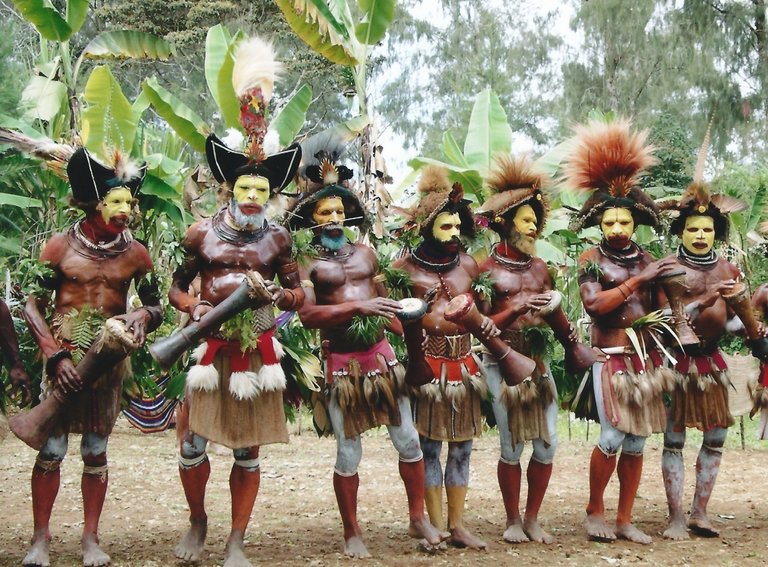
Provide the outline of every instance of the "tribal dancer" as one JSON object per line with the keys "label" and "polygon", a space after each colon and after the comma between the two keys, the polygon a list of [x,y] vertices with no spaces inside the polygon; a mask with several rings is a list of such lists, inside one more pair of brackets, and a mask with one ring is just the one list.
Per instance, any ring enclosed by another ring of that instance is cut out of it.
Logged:
{"label": "tribal dancer", "polygon": [[[419,186],[422,199],[411,213],[422,238],[421,242],[412,252],[396,262],[393,267],[404,269],[410,276],[412,296],[422,298],[433,289],[438,290],[430,311],[422,320],[427,336],[426,357],[434,373],[435,381],[419,388],[412,400],[416,428],[420,435],[426,470],[426,502],[430,520],[440,530],[444,524],[442,514],[442,487],[445,482],[448,506],[448,529],[451,535],[450,541],[456,546],[483,549],[488,545],[467,530],[462,521],[469,480],[469,465],[473,438],[481,434],[480,400],[486,396],[485,373],[476,356],[471,353],[471,336],[462,325],[447,321],[443,315],[450,300],[461,294],[471,293],[473,280],[481,273],[474,259],[460,250],[459,234],[473,234],[474,224],[468,201],[463,199],[463,190],[459,184],[450,184],[445,169],[429,166],[423,170]],[[449,444],[445,475],[441,466],[440,455],[443,441]],[[499,335],[490,319],[484,318],[483,335]]]}
{"label": "tribal dancer", "polygon": [[[695,533],[707,537],[715,537],[720,534],[706,514],[706,510],[718,473],[728,426],[735,424],[728,405],[728,390],[731,386],[726,365],[718,346],[721,337],[734,326],[728,322],[734,318],[731,299],[737,288],[742,288],[740,271],[736,266],[718,256],[713,248],[715,241],[727,239],[729,227],[728,213],[743,210],[745,205],[735,199],[722,195],[710,195],[709,188],[702,180],[706,149],[706,142],[699,154],[694,180],[680,200],[665,204],[679,214],[670,226],[670,232],[681,238],[677,253],[668,258],[676,262],[676,268],[684,270],[688,291],[684,294],[685,312],[700,342],[674,354],[677,362],[674,367],[676,383],[664,438],[662,469],[669,511],[669,524],[663,536],[675,540],[689,539],[688,528]],[[684,447],[687,427],[696,427],[704,433],[696,464],[696,486],[690,513],[686,523],[682,503],[684,488],[684,465],[682,452]],[[751,313],[748,295],[743,298]]]}
{"label": "tribal dancer", "polygon": [[[19,395],[20,406],[27,406],[31,401],[31,394],[29,386],[29,378],[20,355],[18,340],[9,308],[4,301],[0,299],[0,351],[8,367],[9,378],[13,394]],[[0,441],[4,438],[8,431],[5,417],[0,408]]]}
{"label": "tribal dancer", "polygon": [[[34,531],[31,548],[23,561],[24,565],[49,566],[50,529],[49,522],[60,483],[60,467],[67,451],[69,433],[82,433],[81,454],[84,465],[81,484],[84,512],[82,543],[83,564],[87,566],[107,565],[111,558],[99,548],[98,527],[108,483],[107,443],[120,409],[123,379],[130,374],[130,361],[126,360],[109,369],[90,387],[84,388],[73,359],[81,357],[91,345],[75,343],[74,328],[95,321],[99,323],[110,317],[120,316],[137,344],[143,344],[147,332],[159,326],[163,317],[156,290],[141,280],[153,268],[147,248],[134,239],[127,227],[136,205],[135,196],[142,184],[146,167],[138,168],[116,153],[114,167],[103,166],[82,148],[74,152],[66,166],[75,205],[86,213],[65,233],[55,234],[44,246],[39,260],[53,270],[56,278],[42,283],[55,295],[53,314],[49,327],[43,316],[48,298],[29,296],[24,310],[27,323],[46,360],[42,398],[52,394],[55,387],[67,393],[79,392],[65,409],[65,420],[58,425],[39,453],[32,474],[32,496]],[[126,314],[127,293],[131,282],[135,282],[144,307]]]}
{"label": "tribal dancer", "polygon": [[[558,409],[556,388],[550,370],[539,353],[532,353],[525,335],[526,327],[550,325],[566,350],[566,361],[570,371],[583,373],[596,360],[590,350],[577,342],[575,332],[560,307],[550,307],[559,294],[553,291],[553,285],[546,263],[535,255],[536,238],[541,235],[550,208],[545,192],[550,182],[548,176],[536,170],[530,160],[508,156],[498,160],[497,166],[488,179],[492,194],[477,212],[502,239],[494,246],[488,258],[479,268],[489,273],[494,285],[489,315],[501,332],[501,338],[516,351],[536,358],[536,370],[533,377],[514,387],[505,384],[497,362],[490,353],[484,356],[489,388],[494,397],[493,409],[499,431],[501,451],[497,472],[507,516],[507,525],[503,537],[507,542],[518,543],[530,540],[548,544],[554,541],[552,536],[543,530],[538,521],[538,515],[550,478],[557,441],[556,422]],[[519,509],[522,469],[519,461],[527,440],[532,440],[533,452],[527,470],[528,491],[525,518],[521,520]]]}
{"label": "tribal dancer", "polygon": [[[265,108],[272,91],[272,77],[260,83],[242,83],[237,78],[270,77],[276,68],[271,46],[253,38],[242,43],[236,51],[234,81],[241,103],[241,119],[249,135],[247,154],[231,150],[212,134],[206,141],[206,156],[213,175],[233,191],[229,203],[212,218],[192,224],[184,238],[185,262],[175,273],[169,296],[172,304],[196,321],[232,294],[250,270],[260,273],[273,300],[259,303],[241,318],[242,325],[230,332],[214,331],[196,353],[197,363],[187,375],[187,394],[178,434],[180,441],[179,473],[190,510],[190,529],[176,548],[176,556],[186,561],[199,562],[208,531],[204,499],[210,468],[206,450],[208,439],[233,449],[234,461],[230,477],[232,524],[226,547],[226,566],[250,566],[244,551],[244,535],[260,486],[259,446],[288,440],[283,404],[285,380],[279,360],[282,350],[276,339],[273,304],[284,311],[299,308],[304,297],[296,264],[291,258],[292,243],[289,231],[266,220],[270,196],[290,184],[300,161],[301,151],[297,145],[267,157],[263,149]],[[199,297],[189,293],[191,283],[199,273],[201,280]],[[262,65],[262,70],[245,68],[252,61]],[[278,275],[282,288],[272,281]]]}
{"label": "tribal dancer", "polygon": [[[659,209],[638,185],[638,179],[645,168],[654,163],[650,147],[646,145],[646,132],[632,133],[628,121],[618,120],[612,123],[593,122],[577,128],[576,148],[568,161],[566,171],[570,185],[583,191],[593,192],[573,221],[575,230],[599,225],[604,236],[599,245],[583,253],[579,259],[580,293],[585,310],[592,318],[592,344],[602,351],[593,367],[593,389],[602,432],[590,461],[590,496],[585,524],[589,538],[598,541],[612,541],[619,538],[649,545],[651,538],[632,524],[631,517],[635,497],[641,478],[644,443],[649,434],[665,430],[665,416],[662,397],[663,383],[659,373],[653,370],[662,362],[655,351],[644,361],[632,348],[626,330],[637,319],[658,308],[654,281],[674,269],[674,260],[655,261],[631,239],[637,225],[657,226]],[[603,496],[607,485],[616,468],[619,480],[619,500],[615,529],[606,522]]]}
{"label": "tribal dancer", "polygon": [[[343,226],[364,225],[365,213],[359,198],[347,185],[353,171],[337,163],[343,151],[341,142],[321,136],[320,140],[304,143],[306,175],[316,188],[298,201],[287,221],[292,229],[311,228],[315,234],[313,242],[316,253],[301,270],[305,283],[305,302],[298,312],[304,327],[320,329],[326,368],[326,404],[337,446],[333,483],[344,529],[345,555],[356,558],[369,557],[357,518],[358,466],[362,456],[361,433],[384,424],[399,455],[399,470],[407,493],[410,522],[408,533],[412,537],[426,539],[431,546],[441,543],[441,535],[427,520],[424,513],[424,462],[417,432],[413,424],[403,369],[384,335],[384,325],[402,335],[400,323],[394,316],[400,309],[398,302],[388,299],[374,250],[365,244],[348,242]],[[350,326],[360,318],[379,318],[372,337],[359,337],[349,332]]]}

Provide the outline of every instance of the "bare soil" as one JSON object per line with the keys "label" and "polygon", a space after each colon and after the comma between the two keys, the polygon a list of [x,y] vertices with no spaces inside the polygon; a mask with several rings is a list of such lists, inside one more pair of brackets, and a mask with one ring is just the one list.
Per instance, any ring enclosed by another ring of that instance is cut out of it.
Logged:
{"label": "bare soil", "polygon": [[[496,477],[499,438],[491,431],[475,443],[466,516],[467,526],[489,542],[488,552],[477,552],[451,548],[431,556],[419,550],[416,542],[406,537],[407,511],[404,491],[397,472],[397,457],[383,429],[365,434],[361,479],[359,513],[366,543],[375,558],[357,563],[342,555],[341,525],[331,484],[335,447],[333,439],[319,439],[309,430],[293,435],[289,444],[263,447],[261,490],[249,529],[247,555],[255,565],[313,566],[363,564],[368,566],[465,565],[764,565],[768,562],[768,483],[764,482],[768,448],[754,443],[744,451],[738,445],[738,427],[733,429],[709,510],[723,537],[670,543],[660,537],[666,521],[666,506],[660,472],[661,442],[659,435],[648,440],[643,478],[635,509],[636,524],[655,538],[650,546],[626,543],[600,544],[587,541],[582,524],[588,491],[587,465],[597,429],[592,425],[592,439],[585,440],[583,425],[570,441],[562,430],[553,479],[540,516],[557,540],[551,547],[529,543],[517,545],[503,543],[504,513]],[[111,555],[114,566],[153,566],[178,565],[172,550],[187,526],[188,513],[177,474],[175,433],[142,435],[121,419],[110,441],[110,486],[99,532],[104,549]],[[32,529],[29,477],[36,453],[11,436],[0,445],[0,566],[18,565],[25,554]],[[62,471],[62,485],[53,514],[52,565],[80,566],[79,542],[81,522],[79,439],[74,435]],[[209,536],[203,566],[221,565],[229,523],[228,477],[232,459],[228,451],[211,451],[212,471],[208,492]],[[687,468],[686,501],[692,496],[695,458],[699,440],[693,435],[685,452]],[[614,477],[606,492],[609,515],[615,514],[618,487]],[[561,427],[565,429],[566,415],[561,414]]]}

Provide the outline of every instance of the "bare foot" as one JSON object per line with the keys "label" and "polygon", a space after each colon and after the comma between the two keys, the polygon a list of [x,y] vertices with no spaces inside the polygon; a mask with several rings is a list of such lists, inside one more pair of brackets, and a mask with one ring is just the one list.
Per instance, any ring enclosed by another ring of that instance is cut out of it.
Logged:
{"label": "bare foot", "polygon": [[616,540],[616,534],[612,528],[606,523],[605,518],[602,514],[591,514],[593,515],[588,515],[585,521],[585,526],[589,539],[593,541],[610,543]]}
{"label": "bare foot", "polygon": [[472,534],[462,526],[451,529],[450,543],[455,547],[482,550],[487,548],[487,543]]}
{"label": "bare foot", "polygon": [[700,536],[712,538],[715,537],[719,537],[720,533],[713,525],[706,515],[690,515],[687,525],[694,533]]}
{"label": "bare foot", "polygon": [[83,535],[81,543],[83,562],[84,567],[100,567],[109,565],[110,561],[110,556],[103,552],[99,546],[98,537],[94,534]]}
{"label": "bare foot", "polygon": [[32,541],[32,546],[22,561],[22,565],[26,566],[43,567],[49,567],[50,563],[49,553],[50,543],[50,535],[41,533],[42,534],[34,534]]}
{"label": "bare foot", "polygon": [[200,562],[207,533],[207,518],[200,520],[190,519],[190,528],[181,541],[175,548],[175,554],[177,558],[187,562]]}
{"label": "bare foot", "polygon": [[521,543],[529,541],[529,538],[523,530],[521,519],[519,518],[508,525],[503,535],[504,540],[511,543]]}
{"label": "bare foot", "polygon": [[357,535],[353,535],[353,536],[345,540],[344,551],[346,556],[357,559],[363,559],[370,558],[371,556],[364,543],[361,536]]}
{"label": "bare foot", "polygon": [[536,519],[525,519],[523,525],[524,532],[530,540],[538,543],[551,544],[554,542],[554,537],[542,528]]}
{"label": "bare foot", "polygon": [[408,530],[409,537],[417,539],[424,539],[429,545],[434,546],[438,545],[439,543],[450,536],[450,532],[441,532],[436,528],[424,517],[417,519],[411,519]]}
{"label": "bare foot", "polygon": [[681,541],[691,539],[684,520],[680,519],[670,520],[667,528],[663,533],[664,538],[676,541]]}
{"label": "bare foot", "polygon": [[617,538],[626,540],[645,545],[652,543],[652,538],[631,524],[616,525],[616,534]]}
{"label": "bare foot", "polygon": [[226,546],[226,558],[224,563],[224,567],[253,567],[252,563],[246,558],[244,550],[244,543],[242,538],[242,534],[238,533],[231,534]]}

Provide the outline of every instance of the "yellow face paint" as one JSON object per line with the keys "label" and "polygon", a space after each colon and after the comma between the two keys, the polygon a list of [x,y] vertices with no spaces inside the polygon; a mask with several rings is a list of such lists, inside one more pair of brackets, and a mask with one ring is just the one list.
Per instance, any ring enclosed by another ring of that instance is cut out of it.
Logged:
{"label": "yellow face paint", "polygon": [[458,238],[460,234],[461,220],[458,213],[454,213],[442,212],[435,217],[432,229],[432,234],[436,240],[443,243],[448,242],[454,237]]}
{"label": "yellow face paint", "polygon": [[618,248],[623,248],[628,245],[634,232],[635,224],[630,210],[626,208],[609,208],[604,211],[602,217],[600,226],[604,236],[611,245]]}
{"label": "yellow face paint", "polygon": [[513,219],[513,223],[518,232],[523,235],[531,237],[535,237],[537,230],[537,218],[533,208],[529,205],[522,205],[517,211]]}
{"label": "yellow face paint", "polygon": [[312,217],[316,225],[320,226],[330,224],[343,224],[345,218],[345,214],[343,202],[341,198],[336,196],[321,198],[316,205]]}
{"label": "yellow face paint", "polygon": [[118,187],[109,191],[101,202],[99,209],[105,224],[109,224],[112,219],[116,217],[129,217],[131,212],[134,199],[129,189],[122,187]]}
{"label": "yellow face paint", "polygon": [[263,206],[268,202],[270,194],[268,180],[264,177],[249,175],[245,175],[238,177],[233,188],[233,195],[236,202],[241,205],[256,204]]}
{"label": "yellow face paint", "polygon": [[701,215],[693,215],[686,219],[682,235],[682,242],[685,249],[689,252],[695,255],[706,255],[713,247],[715,238],[714,221],[712,217]]}

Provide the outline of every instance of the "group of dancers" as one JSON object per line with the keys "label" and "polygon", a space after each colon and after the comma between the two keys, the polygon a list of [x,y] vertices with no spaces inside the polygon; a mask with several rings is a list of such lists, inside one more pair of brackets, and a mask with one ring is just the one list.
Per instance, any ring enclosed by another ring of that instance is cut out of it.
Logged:
{"label": "group of dancers", "polygon": [[[577,403],[581,415],[600,421],[601,433],[590,460],[586,531],[590,539],[609,542],[619,538],[646,545],[652,539],[632,523],[632,508],[641,477],[645,439],[654,432],[664,433],[662,469],[669,510],[668,539],[719,535],[707,512],[728,428],[735,422],[728,409],[729,373],[718,344],[725,332],[743,332],[758,358],[768,352],[754,313],[766,310],[768,291],[760,287],[753,306],[738,268],[717,254],[715,245],[728,237],[728,216],[744,204],[711,191],[702,179],[703,155],[685,195],[658,204],[641,190],[640,177],[655,160],[645,132],[634,130],[628,119],[577,126],[572,152],[565,158],[562,183],[589,196],[572,220],[575,231],[598,226],[603,238],[577,260],[581,302],[591,321],[588,347],[568,320],[546,263],[536,256],[536,244],[550,213],[551,178],[525,156],[499,155],[485,182],[490,194],[475,210],[444,167],[428,166],[421,171],[417,203],[404,214],[404,224],[417,241],[385,270],[371,245],[351,241],[349,227],[366,227],[370,215],[351,181],[355,173],[342,163],[343,143],[328,134],[271,153],[265,146],[265,111],[272,88],[257,80],[240,88],[241,118],[248,137],[244,152],[233,150],[211,133],[206,142],[207,165],[230,199],[217,213],[194,223],[183,237],[184,261],[173,275],[168,299],[203,339],[195,349],[177,419],[180,480],[190,511],[190,526],[174,552],[185,562],[201,561],[207,532],[205,493],[210,470],[206,449],[209,440],[233,449],[231,480],[232,517],[225,567],[249,566],[243,539],[260,486],[260,446],[289,441],[282,401],[287,380],[280,362],[283,350],[275,335],[276,311],[296,312],[303,327],[319,330],[325,381],[311,408],[320,431],[334,436],[338,446],[332,483],[343,523],[344,554],[357,558],[369,557],[356,514],[363,432],[384,425],[399,456],[398,466],[408,500],[409,534],[431,550],[450,545],[483,550],[487,544],[463,524],[473,440],[483,431],[481,401],[490,398],[501,444],[497,472],[506,518],[502,539],[512,543],[554,541],[538,519],[556,459],[558,395],[545,355],[533,342],[531,328],[549,328],[564,349],[566,370],[585,376]],[[50,565],[50,521],[70,432],[82,433],[83,564],[105,566],[111,559],[99,546],[98,525],[108,483],[107,443],[119,411],[123,378],[130,374],[128,357],[164,319],[149,252],[128,230],[145,171],[121,158],[107,166],[81,147],[73,152],[66,167],[74,201],[84,216],[44,245],[40,259],[54,274],[42,282],[45,293],[30,293],[24,309],[25,320],[46,361],[41,398],[58,403],[55,423],[35,444],[39,451],[32,473],[33,539],[23,565]],[[84,317],[118,325],[129,347],[112,356],[104,345],[81,344],[76,329]],[[676,253],[657,261],[631,239],[639,225],[666,229],[681,241]],[[696,467],[696,488],[688,517],[683,506],[685,432],[690,426],[704,431]],[[2,305],[0,331],[14,386],[22,388],[28,383],[7,309]],[[480,263],[462,250],[462,239],[490,229],[499,237]],[[606,519],[603,494],[615,470],[620,483],[616,522]],[[292,180],[300,191],[277,219],[274,214],[278,195]],[[313,232],[310,250],[295,258],[291,235],[300,229]],[[527,440],[534,446],[526,468],[527,502],[521,516],[522,452]],[[404,336],[408,363],[399,360],[384,331]],[[392,300],[384,272],[397,271],[404,301]],[[135,284],[142,307],[126,310],[130,285]],[[241,48],[235,64],[259,57]]]}

